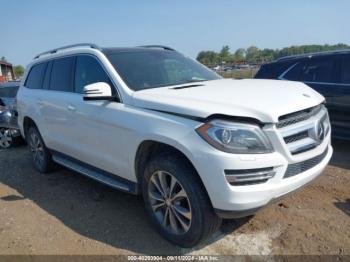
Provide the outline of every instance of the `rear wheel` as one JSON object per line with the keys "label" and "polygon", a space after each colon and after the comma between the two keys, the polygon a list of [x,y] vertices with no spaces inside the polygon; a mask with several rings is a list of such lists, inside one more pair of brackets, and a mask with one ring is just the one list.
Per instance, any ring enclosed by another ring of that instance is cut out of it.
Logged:
{"label": "rear wheel", "polygon": [[11,130],[7,128],[0,128],[0,147],[4,149],[10,148],[13,145],[14,141],[11,132]]}
{"label": "rear wheel", "polygon": [[146,168],[144,175],[143,193],[146,209],[153,223],[162,236],[173,243],[183,247],[191,247],[208,238],[220,226],[221,221],[214,212],[207,195],[200,182],[195,170],[184,160],[179,156],[161,156],[157,157],[150,162]]}
{"label": "rear wheel", "polygon": [[37,170],[42,173],[46,173],[50,171],[52,169],[53,165],[52,156],[48,149],[47,149],[39,132],[36,127],[33,126],[28,129],[27,138],[28,143],[31,151],[34,164]]}

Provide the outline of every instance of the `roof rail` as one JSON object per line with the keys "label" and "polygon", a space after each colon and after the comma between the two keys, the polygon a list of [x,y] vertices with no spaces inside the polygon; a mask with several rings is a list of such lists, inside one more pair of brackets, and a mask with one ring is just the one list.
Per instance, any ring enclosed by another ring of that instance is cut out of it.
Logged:
{"label": "roof rail", "polygon": [[276,60],[279,61],[291,59],[305,57],[311,57],[317,55],[337,54],[340,53],[346,53],[350,52],[350,49],[341,49],[337,50],[321,51],[319,52],[307,53],[292,55],[281,57]]}
{"label": "roof rail", "polygon": [[76,47],[87,46],[94,49],[101,50],[101,49],[98,45],[91,43],[77,43],[79,44],[74,44],[61,47],[57,48],[41,53],[34,57],[34,59],[36,59],[43,55],[49,54],[53,54],[58,52],[56,51],[67,49]]}
{"label": "roof rail", "polygon": [[161,45],[143,45],[145,46],[140,46],[138,47],[149,48],[162,48],[160,49],[175,51],[175,49],[173,49],[173,48]]}

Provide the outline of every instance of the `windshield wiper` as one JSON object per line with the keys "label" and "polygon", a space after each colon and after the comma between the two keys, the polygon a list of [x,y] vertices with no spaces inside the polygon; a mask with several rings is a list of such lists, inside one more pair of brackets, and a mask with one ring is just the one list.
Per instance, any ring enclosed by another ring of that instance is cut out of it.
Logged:
{"label": "windshield wiper", "polygon": [[182,89],[194,87],[201,86],[203,86],[203,84],[189,84],[191,85],[186,85],[178,86],[171,89],[173,89],[177,90],[178,89]]}

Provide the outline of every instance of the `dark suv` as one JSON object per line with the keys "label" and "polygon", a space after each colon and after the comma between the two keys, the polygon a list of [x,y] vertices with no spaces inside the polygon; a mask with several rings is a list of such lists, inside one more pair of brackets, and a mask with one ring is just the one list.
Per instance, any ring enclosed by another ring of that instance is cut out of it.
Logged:
{"label": "dark suv", "polygon": [[17,118],[18,115],[16,105],[16,97],[17,93],[20,83],[19,81],[13,81],[1,84],[0,85],[0,148],[8,148],[17,143],[21,142],[21,137],[20,133],[18,129]]}
{"label": "dark suv", "polygon": [[274,79],[300,81],[308,85],[326,97],[327,107],[329,111],[332,127],[333,137],[350,140],[350,50],[340,50],[338,51],[332,51],[284,57],[270,63],[262,65],[255,78],[266,79]]}

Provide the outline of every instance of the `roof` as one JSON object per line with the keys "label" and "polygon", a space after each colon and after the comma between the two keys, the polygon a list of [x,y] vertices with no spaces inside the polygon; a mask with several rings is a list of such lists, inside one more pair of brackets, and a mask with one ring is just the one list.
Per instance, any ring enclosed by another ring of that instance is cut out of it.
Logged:
{"label": "roof", "polygon": [[350,49],[342,49],[340,50],[335,50],[319,52],[309,53],[300,54],[296,55],[292,55],[283,57],[276,59],[276,61],[290,60],[300,58],[304,58],[308,57],[310,58],[314,56],[330,55],[335,54],[345,54],[350,53]]}
{"label": "roof", "polygon": [[12,64],[4,61],[0,61],[0,65],[3,65],[12,66]]}

